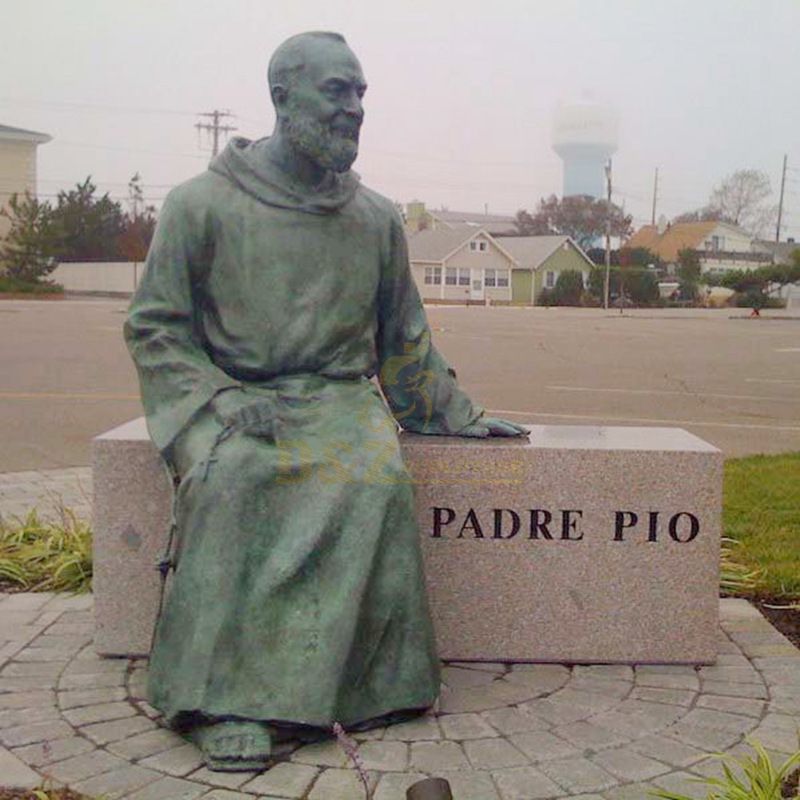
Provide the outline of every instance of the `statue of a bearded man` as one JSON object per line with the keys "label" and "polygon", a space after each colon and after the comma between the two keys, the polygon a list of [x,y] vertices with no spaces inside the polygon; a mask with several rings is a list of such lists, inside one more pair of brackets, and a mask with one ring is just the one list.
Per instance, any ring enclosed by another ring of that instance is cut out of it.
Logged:
{"label": "statue of a bearded man", "polygon": [[418,433],[465,436],[520,436],[523,428],[485,416],[458,387],[453,372],[432,345],[426,318],[410,271],[402,223],[391,201],[361,185],[351,166],[357,154],[366,85],[358,60],[338,33],[307,33],[289,39],[276,50],[269,67],[269,85],[278,120],[272,136],[256,141],[234,138],[205,173],[172,190],[162,210],[143,279],[133,301],[125,332],[139,375],[150,434],[176,479],[174,575],[157,630],[150,664],[149,697],[170,724],[199,743],[212,770],[249,770],[267,767],[275,740],[317,735],[337,721],[347,728],[370,727],[431,707],[439,691],[439,668],[425,591],[411,484],[399,452],[396,425]]}

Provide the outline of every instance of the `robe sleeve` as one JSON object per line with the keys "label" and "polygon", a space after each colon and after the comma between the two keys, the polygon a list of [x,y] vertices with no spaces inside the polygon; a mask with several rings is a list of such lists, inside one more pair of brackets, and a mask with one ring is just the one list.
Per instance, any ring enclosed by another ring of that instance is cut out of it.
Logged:
{"label": "robe sleeve", "polygon": [[196,287],[210,258],[209,237],[206,232],[206,213],[194,209],[179,189],[168,196],[162,209],[147,259],[145,272],[132,301],[124,330],[127,345],[137,368],[148,427],[153,442],[168,460],[172,444],[199,412],[209,405],[218,392],[241,385],[213,363],[204,348],[198,323],[200,295]]}
{"label": "robe sleeve", "polygon": [[399,215],[392,209],[389,255],[383,267],[379,292],[379,321],[377,338],[378,376],[384,394],[395,418],[404,429],[423,434],[455,435],[482,415],[483,409],[475,405],[458,386],[454,372],[432,344],[430,330],[419,294],[410,269],[405,235]]}

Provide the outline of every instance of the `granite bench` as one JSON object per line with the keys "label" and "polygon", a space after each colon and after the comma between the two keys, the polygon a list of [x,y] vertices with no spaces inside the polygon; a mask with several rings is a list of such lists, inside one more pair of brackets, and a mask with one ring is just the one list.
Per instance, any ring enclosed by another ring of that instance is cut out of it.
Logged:
{"label": "granite bench", "polygon": [[[433,616],[441,656],[446,659],[588,663],[708,663],[715,660],[718,623],[718,584],[722,471],[722,453],[681,428],[533,426],[529,440],[479,440],[401,435],[403,453],[416,488],[417,512]],[[155,565],[165,546],[171,511],[171,484],[140,418],[96,438],[93,443],[96,650],[107,656],[147,654],[157,611],[160,579]]]}

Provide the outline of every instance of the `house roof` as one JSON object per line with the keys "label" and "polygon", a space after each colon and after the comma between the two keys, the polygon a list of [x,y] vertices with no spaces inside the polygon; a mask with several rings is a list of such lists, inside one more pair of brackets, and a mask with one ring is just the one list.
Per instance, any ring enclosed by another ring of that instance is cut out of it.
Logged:
{"label": "house roof", "polygon": [[41,144],[48,142],[52,139],[51,135],[0,124],[0,140],[6,140],[27,141]]}
{"label": "house roof", "polygon": [[766,252],[771,254],[775,263],[781,264],[790,262],[792,254],[795,250],[800,250],[800,243],[794,242],[778,242],[763,240],[753,240],[753,250],[760,252]]}
{"label": "house roof", "polygon": [[625,247],[632,248],[643,247],[658,255],[664,262],[676,262],[680,250],[686,248],[703,250],[706,238],[716,229],[722,227],[748,236],[744,230],[734,225],[720,221],[703,221],[705,222],[677,223],[669,225],[663,234],[659,234],[657,226],[651,225],[643,226],[625,243]]}
{"label": "house roof", "polygon": [[422,230],[410,236],[408,240],[409,250],[410,261],[424,261],[441,262],[456,249],[480,233],[482,229],[477,229],[471,226],[462,224],[449,227]]}
{"label": "house roof", "polygon": [[537,235],[539,236],[506,237],[502,238],[502,245],[523,268],[535,270],[540,266],[555,252],[567,242],[586,260],[587,264],[594,266],[594,264],[583,251],[570,237],[563,235]]}
{"label": "house roof", "polygon": [[516,219],[511,215],[489,214],[443,210],[427,210],[428,214],[438,221],[448,226],[464,224],[483,228],[490,233],[499,233],[516,230],[514,223]]}

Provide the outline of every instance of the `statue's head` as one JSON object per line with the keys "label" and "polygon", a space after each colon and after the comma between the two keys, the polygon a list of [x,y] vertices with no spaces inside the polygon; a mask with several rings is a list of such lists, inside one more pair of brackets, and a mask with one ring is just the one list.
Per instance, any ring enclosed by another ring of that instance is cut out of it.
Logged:
{"label": "statue's head", "polygon": [[278,47],[270,61],[268,75],[271,96],[276,112],[278,129],[296,150],[323,168],[343,172],[349,169],[357,157],[359,133],[363,118],[362,98],[367,87],[359,62],[339,33],[312,32],[293,36]]}

